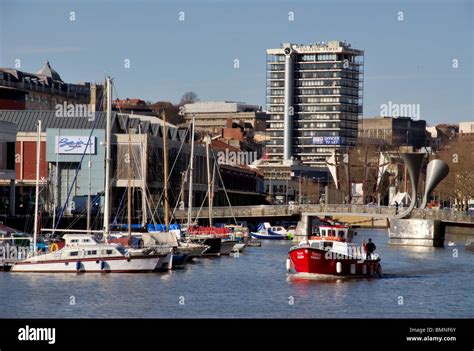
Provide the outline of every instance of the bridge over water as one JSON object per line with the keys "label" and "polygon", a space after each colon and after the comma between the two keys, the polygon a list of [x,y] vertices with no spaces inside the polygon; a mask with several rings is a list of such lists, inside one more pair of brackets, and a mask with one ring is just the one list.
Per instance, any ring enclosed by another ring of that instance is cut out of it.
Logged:
{"label": "bridge over water", "polygon": [[[332,204],[328,205],[309,204],[307,205],[270,205],[223,207],[214,207],[212,213],[213,219],[228,219],[232,218],[241,219],[259,218],[264,219],[272,218],[297,217],[299,220],[294,240],[301,240],[310,235],[312,226],[312,218],[330,216],[335,218],[348,216],[372,219],[389,219],[389,244],[424,246],[443,246],[447,229],[459,231],[465,234],[474,234],[474,216],[465,212],[431,209],[414,209],[403,219],[397,218],[397,211],[396,207],[377,206]],[[208,218],[208,208],[202,208],[193,208],[191,212],[192,218]],[[174,213],[176,219],[186,220],[188,210],[179,210]]]}
{"label": "bridge over water", "polygon": [[[332,204],[328,205],[310,204],[306,205],[271,205],[220,207],[213,207],[212,217],[216,219],[221,218],[255,218],[278,217],[309,216],[316,216],[320,217],[329,216],[351,216],[393,219],[397,213],[396,207],[380,206],[354,205]],[[447,210],[425,209],[413,209],[409,217],[413,219],[424,219],[437,220],[449,223],[457,223],[474,224],[474,216],[465,212]],[[199,208],[195,207],[191,212],[192,218],[208,218],[208,207]],[[175,218],[183,220],[187,218],[187,210],[176,210],[174,213]]]}

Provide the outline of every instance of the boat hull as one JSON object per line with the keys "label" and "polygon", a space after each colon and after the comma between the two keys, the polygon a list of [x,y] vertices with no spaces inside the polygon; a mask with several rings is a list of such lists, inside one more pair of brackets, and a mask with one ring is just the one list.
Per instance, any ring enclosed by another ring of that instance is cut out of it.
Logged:
{"label": "boat hull", "polygon": [[220,253],[222,255],[228,255],[232,252],[234,247],[238,242],[234,240],[222,240],[221,244]]}
{"label": "boat hull", "polygon": [[254,238],[264,240],[287,240],[289,239],[288,235],[269,234],[264,234],[253,232],[251,232],[251,236]]}
{"label": "boat hull", "polygon": [[211,256],[220,255],[221,249],[221,239],[219,238],[209,238],[199,242],[203,244],[204,245],[210,246],[209,247],[203,254],[203,256]]}
{"label": "boat hull", "polygon": [[164,271],[172,269],[173,261],[173,253],[171,252],[164,256],[161,256],[156,267],[155,268],[156,271]]}
{"label": "boat hull", "polygon": [[102,259],[92,258],[94,259],[66,260],[39,260],[32,262],[25,261],[15,263],[10,272],[39,273],[126,273],[151,272],[157,269],[160,265],[160,260],[164,260],[162,256],[152,255],[146,256],[116,257],[110,257]]}
{"label": "boat hull", "polygon": [[332,257],[335,255],[329,255],[328,251],[307,247],[301,247],[290,250],[289,255],[292,266],[297,273],[304,273],[322,275],[347,276],[362,277],[371,277],[381,275],[381,269],[380,260],[368,260],[339,256],[341,257]]}

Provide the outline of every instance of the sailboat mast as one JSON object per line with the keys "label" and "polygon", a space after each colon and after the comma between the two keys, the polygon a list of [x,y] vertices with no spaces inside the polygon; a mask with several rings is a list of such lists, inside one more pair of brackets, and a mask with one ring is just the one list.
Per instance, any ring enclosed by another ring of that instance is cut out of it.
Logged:
{"label": "sailboat mast", "polygon": [[167,140],[166,117],[166,110],[164,110],[163,113],[163,149],[164,183],[164,191],[165,213],[165,230],[168,231],[169,229],[169,213],[168,190],[168,165],[167,144]]}
{"label": "sailboat mast", "polygon": [[187,216],[188,228],[191,224],[191,215],[192,207],[193,177],[194,146],[194,142],[195,122],[195,116],[193,113],[192,119],[191,140],[191,144],[190,165],[189,184],[188,188],[189,192],[188,197],[188,212]]}
{"label": "sailboat mast", "polygon": [[131,183],[132,171],[131,162],[132,164],[131,143],[131,135],[130,124],[130,120],[129,118],[128,127],[128,156],[127,177],[128,181],[127,186],[127,224],[129,241],[131,239],[131,235],[132,215],[132,207],[131,209],[132,204]]}
{"label": "sailboat mast", "polygon": [[36,246],[38,231],[38,222],[39,200],[39,188],[40,166],[40,161],[41,139],[41,120],[38,120],[37,130],[36,151],[36,178],[35,201],[34,225],[33,240],[33,256],[36,255]]}
{"label": "sailboat mast", "polygon": [[142,226],[145,226],[147,222],[147,206],[146,189],[145,174],[146,176],[145,167],[145,151],[147,148],[147,144],[145,138],[142,136],[140,123],[138,126],[138,130],[141,149],[140,150],[140,168],[141,186],[142,190],[141,194],[142,198],[142,214],[141,218],[142,222]]}
{"label": "sailboat mast", "polygon": [[88,157],[88,185],[87,206],[87,231],[90,232],[91,228],[91,168],[92,164],[91,153],[91,138],[89,138],[88,145],[89,156]]}
{"label": "sailboat mast", "polygon": [[207,169],[208,191],[208,208],[209,226],[212,226],[213,222],[212,213],[212,204],[213,206],[212,198],[213,196],[212,187],[211,170],[209,152],[209,145],[211,142],[211,137],[208,135],[206,135],[205,140],[206,149]]}
{"label": "sailboat mast", "polygon": [[[56,143],[56,153],[55,174],[55,179],[54,192],[53,190],[54,196],[53,214],[53,218],[52,225],[53,229],[56,227],[56,212],[58,204],[59,194],[59,146],[61,130],[59,128],[58,130],[58,135]],[[53,236],[55,232],[53,230],[53,234]]]}
{"label": "sailboat mast", "polygon": [[106,126],[106,152],[105,175],[105,184],[104,207],[104,236],[107,241],[109,233],[109,221],[110,201],[109,197],[110,189],[110,174],[111,152],[111,121],[112,99],[111,83],[111,79],[109,76],[107,79],[107,103]]}

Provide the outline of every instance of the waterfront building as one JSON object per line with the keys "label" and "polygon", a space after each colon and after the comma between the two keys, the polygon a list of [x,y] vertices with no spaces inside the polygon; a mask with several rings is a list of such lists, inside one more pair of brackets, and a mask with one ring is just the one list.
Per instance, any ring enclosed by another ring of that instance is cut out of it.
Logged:
{"label": "waterfront building", "polygon": [[354,145],[357,139],[358,118],[362,115],[363,83],[363,51],[352,48],[350,44],[338,41],[331,41],[304,45],[283,43],[279,49],[267,49],[267,110],[270,116],[268,130],[271,139],[268,143],[266,153],[269,161],[291,163],[297,160],[310,166],[321,167],[334,151],[340,152]]}
{"label": "waterfront building", "polygon": [[[35,197],[36,133],[37,120],[42,120],[43,129],[41,135],[40,158],[41,210],[50,214],[56,209],[58,213],[65,203],[64,216],[83,214],[87,205],[87,197],[90,192],[93,203],[93,212],[99,212],[104,202],[105,124],[105,112],[96,112],[93,119],[86,117],[57,117],[55,111],[0,111],[0,121],[16,122],[18,129],[17,138],[8,160],[15,162],[16,168],[13,178],[16,182],[16,211],[18,215],[31,213],[31,205]],[[146,222],[158,206],[158,214],[163,209],[163,122],[159,117],[112,112],[112,173],[111,206],[112,213],[119,213],[125,202],[128,183],[128,160],[130,160],[131,176],[130,182],[133,194],[133,207],[134,221]],[[188,183],[183,180],[190,161],[190,136],[183,130],[167,122],[167,135],[168,163],[173,170],[169,177],[170,190],[169,195],[170,203],[173,207],[177,204],[179,195],[183,195],[187,206]],[[257,204],[262,195],[257,190],[258,171],[226,166],[221,171],[221,175],[229,185],[228,189],[231,200],[241,204]],[[193,206],[201,207],[207,192],[207,165],[205,147],[196,142],[194,154]],[[216,185],[218,190],[216,204],[226,204],[222,185]],[[0,179],[0,187],[2,194],[8,191],[11,181],[7,179]],[[91,146],[87,147],[89,136],[91,136]],[[89,160],[91,167],[89,174]]]}
{"label": "waterfront building", "polygon": [[[93,198],[97,197],[97,204],[103,204],[105,149],[105,112],[96,112],[93,119],[86,117],[58,118],[55,111],[0,111],[0,121],[16,122],[18,130],[13,160],[16,164],[17,214],[27,214],[34,195],[36,154],[36,126],[38,120],[42,120],[42,127],[40,153],[40,175],[42,191],[41,196],[43,210],[51,213],[55,206],[58,210],[66,202],[65,215],[72,215],[82,211],[87,202],[83,202],[90,191]],[[154,197],[159,191],[156,187],[162,187],[162,166],[155,160],[163,156],[162,144],[162,120],[156,117],[123,114],[112,112],[112,209],[117,209],[127,185],[127,165],[124,155],[128,153],[128,126],[131,126],[132,168],[132,186],[145,197],[146,193],[143,189],[148,188],[148,196]],[[171,155],[177,152],[185,135],[185,131],[181,131],[175,126],[168,124],[168,143]],[[144,206],[144,197],[137,196],[138,209]],[[90,178],[91,184],[89,191],[89,159],[91,166]],[[207,189],[206,183],[202,180],[201,190]],[[6,185],[5,181],[0,180],[0,188]],[[86,146],[91,135],[91,147]],[[199,191],[200,187],[196,184],[195,188]],[[143,164],[144,170],[140,168]]]}

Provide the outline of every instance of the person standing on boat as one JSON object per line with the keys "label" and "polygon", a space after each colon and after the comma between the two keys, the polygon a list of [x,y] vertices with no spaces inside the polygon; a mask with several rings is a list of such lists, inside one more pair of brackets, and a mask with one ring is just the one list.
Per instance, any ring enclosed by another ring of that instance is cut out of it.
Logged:
{"label": "person standing on boat", "polygon": [[372,254],[376,249],[376,245],[373,243],[371,237],[370,239],[369,237],[368,242],[365,247],[366,249],[366,260],[372,259],[371,258]]}

